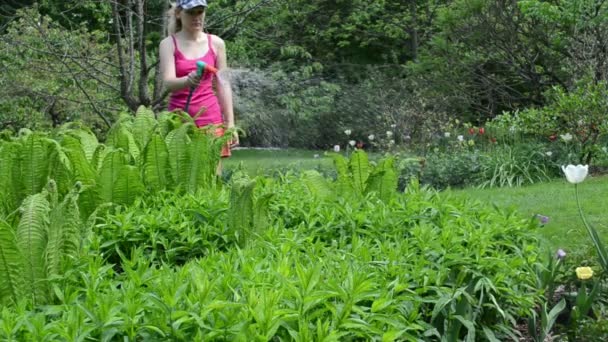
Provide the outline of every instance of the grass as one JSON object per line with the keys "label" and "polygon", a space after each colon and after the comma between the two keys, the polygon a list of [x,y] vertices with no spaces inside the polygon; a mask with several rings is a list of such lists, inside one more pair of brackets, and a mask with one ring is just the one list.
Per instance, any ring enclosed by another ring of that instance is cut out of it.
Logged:
{"label": "grass", "polygon": [[301,170],[316,169],[327,169],[332,167],[333,163],[332,159],[323,155],[323,151],[316,151],[289,149],[283,150],[254,149],[236,149],[232,151],[232,157],[224,160],[223,165],[226,170],[235,170],[239,169],[243,170],[251,176],[268,174],[278,170],[297,169]]}
{"label": "grass", "polygon": [[[497,206],[514,208],[524,216],[532,216],[536,214],[544,215],[549,217],[549,221],[542,229],[543,237],[551,248],[562,248],[568,251],[583,250],[591,246],[591,241],[579,215],[576,203],[574,186],[567,182],[564,178],[545,183],[515,188],[500,188],[484,189],[470,188],[454,190],[448,190],[453,196],[470,198],[497,205]],[[608,243],[608,217],[605,212],[608,207],[606,199],[608,192],[608,176],[589,177],[579,185],[579,194],[582,208],[588,222],[596,228],[605,245]]]}
{"label": "grass", "polygon": [[[469,198],[503,207],[516,209],[523,216],[532,216],[538,214],[547,216],[551,219],[542,229],[542,237],[550,249],[562,248],[568,251],[589,251],[588,247],[592,247],[590,240],[580,218],[576,204],[574,186],[570,184],[564,178],[548,182],[529,186],[510,188],[496,188],[484,189],[470,188],[445,191],[456,197]],[[324,157],[322,151],[290,150],[262,150],[240,149],[233,151],[233,156],[223,162],[226,169],[242,169],[252,176],[263,174],[270,174],[274,171],[292,169],[304,170],[309,169],[333,169],[332,158]],[[579,185],[579,194],[584,213],[587,219],[598,231],[605,245],[608,245],[608,216],[605,212],[608,208],[608,176],[590,177]]]}

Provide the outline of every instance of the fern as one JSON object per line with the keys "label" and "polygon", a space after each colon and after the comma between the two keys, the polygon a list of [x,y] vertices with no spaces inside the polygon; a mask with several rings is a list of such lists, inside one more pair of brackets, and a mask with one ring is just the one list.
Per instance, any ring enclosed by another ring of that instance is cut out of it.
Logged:
{"label": "fern", "polygon": [[139,168],[129,165],[122,165],[120,169],[117,180],[115,182],[112,190],[113,194],[113,202],[119,204],[130,204],[139,196],[144,192],[145,188],[141,179]]}
{"label": "fern", "polygon": [[86,221],[89,220],[91,215],[96,212],[99,206],[103,204],[98,191],[96,187],[92,185],[82,185],[80,193],[78,197],[78,206],[82,221]]}
{"label": "fern", "polygon": [[102,165],[97,175],[97,188],[100,198],[104,202],[114,202],[114,194],[115,184],[123,167],[127,164],[126,157],[123,151],[111,149],[106,155]]}
{"label": "fern", "polygon": [[64,198],[62,202],[51,209],[49,226],[48,231],[48,241],[46,249],[46,270],[49,277],[62,274],[61,270],[62,262],[68,257],[76,255],[79,246],[80,224],[80,215],[78,205],[78,197],[80,189],[80,185],[78,182],[75,187]]}
{"label": "fern", "polygon": [[133,135],[130,130],[130,123],[126,120],[123,119],[115,124],[109,131],[107,141],[107,145],[116,149],[121,149],[134,161],[138,161],[140,156],[140,151],[138,146]]}
{"label": "fern", "polygon": [[49,222],[49,204],[44,193],[29,196],[24,200],[20,208],[22,215],[16,231],[16,239],[19,250],[23,253],[25,266],[24,271],[25,287],[27,291],[27,296],[31,298],[33,304],[43,304],[46,300],[46,292],[44,262],[44,257],[47,240],[46,232]]}
{"label": "fern", "polygon": [[358,194],[362,194],[364,193],[367,180],[370,171],[370,167],[367,154],[362,150],[355,150],[351,156],[350,163],[350,167],[352,172],[353,178],[353,185]]}
{"label": "fern", "polygon": [[324,200],[328,198],[333,194],[332,190],[324,177],[318,172],[314,170],[309,170],[304,172],[303,173],[302,178],[305,185],[311,194],[318,200]]}
{"label": "fern", "polygon": [[143,166],[143,178],[147,186],[155,190],[165,189],[170,183],[171,177],[169,166],[169,157],[166,144],[163,138],[159,134],[154,134],[146,146],[144,151]]}
{"label": "fern", "polygon": [[92,162],[93,156],[99,145],[99,142],[97,138],[91,131],[87,129],[82,128],[80,129],[67,132],[70,135],[77,138],[80,142],[85,155],[87,161]]}
{"label": "fern", "polygon": [[95,171],[89,162],[79,139],[68,135],[62,136],[61,145],[64,152],[69,159],[71,165],[72,175],[72,180],[70,185],[78,181],[82,182],[84,184],[95,184]]}
{"label": "fern", "polygon": [[22,296],[23,282],[23,268],[22,257],[17,246],[12,226],[0,219],[0,305],[8,305],[13,303]]}
{"label": "fern", "polygon": [[191,153],[189,146],[190,140],[188,133],[188,131],[193,126],[184,125],[168,133],[165,139],[170,158],[171,174],[176,183],[185,185],[187,183],[188,179],[191,161],[190,157]]}
{"label": "fern", "polygon": [[91,167],[96,171],[100,169],[107,154],[111,149],[102,144],[99,144],[93,154],[91,161]]}
{"label": "fern", "polygon": [[20,162],[17,156],[17,152],[20,145],[17,143],[11,142],[9,143],[3,143],[0,149],[0,188],[4,190],[0,192],[0,210],[7,214],[11,212],[17,208],[20,202],[19,193],[18,189],[20,182],[18,181],[20,176]]}
{"label": "fern", "polygon": [[394,158],[390,157],[381,161],[378,166],[375,167],[372,173],[368,178],[365,193],[375,192],[383,202],[388,202],[396,192],[398,181],[397,173],[394,164]]}
{"label": "fern", "polygon": [[155,128],[157,124],[153,111],[141,105],[137,110],[135,118],[133,121],[133,135],[136,143],[140,151],[143,151],[146,146],[153,135]]}
{"label": "fern", "polygon": [[40,192],[42,188],[46,185],[48,179],[49,167],[49,139],[38,134],[30,134],[26,136],[20,152],[22,156],[21,163],[21,180],[25,196],[34,194]]}
{"label": "fern", "polygon": [[191,192],[195,192],[198,188],[210,186],[215,179],[216,170],[219,159],[220,150],[216,148],[212,138],[206,133],[200,130],[195,130],[189,147],[191,158],[190,168],[188,176],[188,182],[185,188]]}
{"label": "fern", "polygon": [[351,179],[347,160],[342,156],[338,154],[333,154],[333,159],[337,174],[337,189],[338,193],[345,197],[350,195],[353,189],[353,185]]}
{"label": "fern", "polygon": [[251,180],[244,176],[236,175],[233,181],[230,197],[229,226],[232,233],[236,235],[237,243],[241,246],[245,245],[248,233],[252,226],[254,213],[253,202],[253,190],[256,182]]}
{"label": "fern", "polygon": [[73,171],[72,164],[68,156],[62,147],[57,141],[53,141],[49,155],[49,178],[55,181],[57,185],[60,194],[65,195],[69,190],[72,179]]}
{"label": "fern", "polygon": [[252,227],[254,231],[259,232],[265,228],[269,225],[269,216],[270,202],[274,194],[265,194],[256,200],[254,204],[253,223]]}

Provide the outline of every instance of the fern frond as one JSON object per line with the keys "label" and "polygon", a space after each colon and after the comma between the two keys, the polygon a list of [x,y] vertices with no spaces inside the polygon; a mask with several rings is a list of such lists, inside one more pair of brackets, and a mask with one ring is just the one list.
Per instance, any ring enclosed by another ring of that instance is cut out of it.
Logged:
{"label": "fern frond", "polygon": [[97,187],[93,185],[89,185],[83,184],[78,197],[78,206],[80,215],[83,222],[89,220],[91,215],[96,212],[97,208],[104,204],[100,197]]}
{"label": "fern frond", "polygon": [[318,172],[314,170],[308,170],[303,172],[302,179],[309,192],[318,200],[324,200],[331,196],[333,193],[328,183],[324,177]]}
{"label": "fern frond", "polygon": [[0,193],[0,212],[7,214],[15,210],[18,206],[20,204],[22,191],[20,191],[21,186],[20,177],[20,160],[18,156],[18,152],[20,144],[13,142],[5,142],[0,148],[0,189],[4,189]]}
{"label": "fern frond", "polygon": [[108,148],[104,145],[103,144],[99,144],[94,152],[90,163],[92,168],[96,171],[100,169],[107,154],[112,148]]}
{"label": "fern frond", "polygon": [[192,127],[188,125],[183,125],[178,128],[168,133],[165,139],[170,158],[171,174],[176,184],[180,184],[184,185],[188,182],[191,160],[191,151],[189,147],[190,139],[188,132]]}
{"label": "fern frond", "polygon": [[24,283],[23,280],[23,269],[22,256],[18,249],[12,227],[4,221],[0,219],[0,302],[0,306],[12,304],[18,300],[21,296]]}
{"label": "fern frond", "polygon": [[387,203],[396,192],[398,181],[397,172],[394,165],[394,158],[390,157],[381,161],[369,177],[366,184],[365,193],[375,192],[383,202]]}
{"label": "fern frond", "polygon": [[57,141],[53,141],[50,148],[49,157],[49,178],[55,181],[58,191],[61,195],[65,195],[68,192],[73,180],[72,177],[73,176],[72,163],[62,147]]}
{"label": "fern frond", "polygon": [[121,150],[112,149],[107,152],[105,158],[97,176],[97,188],[100,198],[104,202],[114,202],[114,187],[120,172],[127,163],[125,153]]}
{"label": "fern frond", "polygon": [[95,172],[88,160],[79,139],[68,135],[62,136],[61,145],[64,152],[69,159],[71,165],[72,175],[70,186],[78,180],[84,184],[95,184]]}
{"label": "fern frond", "polygon": [[49,167],[49,139],[38,134],[33,133],[26,136],[20,152],[22,156],[21,161],[21,181],[23,185],[24,193],[26,196],[40,192],[42,188],[46,185],[48,179]]}
{"label": "fern frond", "polygon": [[170,184],[171,178],[168,150],[164,140],[159,134],[154,134],[149,141],[145,148],[143,162],[143,178],[148,187],[157,190],[164,189]]}
{"label": "fern frond", "polygon": [[333,159],[337,174],[337,190],[340,195],[347,197],[353,192],[353,186],[350,174],[347,160],[341,155],[337,154],[332,154]]}
{"label": "fern frond", "polygon": [[147,108],[144,106],[140,106],[136,112],[135,118],[133,121],[133,135],[136,142],[140,151],[143,151],[147,145],[154,132],[155,127],[157,126],[157,122],[155,118],[154,113],[151,109]]}
{"label": "fern frond", "polygon": [[362,150],[358,149],[359,150],[355,150],[351,156],[350,163],[350,167],[352,172],[353,180],[353,185],[357,192],[361,194],[364,193],[365,189],[366,182],[369,175],[370,169],[369,161],[366,153]]}
{"label": "fern frond", "polygon": [[46,261],[46,272],[49,277],[62,274],[61,269],[62,263],[65,258],[76,255],[78,249],[80,237],[80,226],[81,222],[78,204],[78,197],[80,189],[80,185],[78,184],[65,196],[63,201],[51,209],[49,226],[48,231],[48,240],[45,257]]}
{"label": "fern frond", "polygon": [[119,204],[132,204],[136,197],[141,196],[145,189],[144,185],[141,179],[139,168],[129,165],[123,165],[120,169],[117,180],[115,182],[112,190],[113,194],[113,202]]}
{"label": "fern frond", "polygon": [[188,182],[186,185],[186,189],[193,193],[200,188],[207,188],[213,185],[216,178],[216,170],[220,156],[220,148],[214,142],[212,137],[207,133],[201,130],[195,130],[191,138],[192,139],[189,147],[191,159],[190,168],[188,176]]}
{"label": "fern frond", "polygon": [[253,190],[256,182],[248,179],[247,177],[240,177],[238,176],[233,180],[230,197],[230,207],[229,224],[230,230],[236,237],[237,241],[242,248],[246,242],[248,233],[252,226],[253,222],[252,222],[254,213],[253,208]]}
{"label": "fern frond", "polygon": [[255,232],[259,232],[264,228],[268,227],[269,223],[269,216],[270,202],[274,194],[270,193],[264,195],[260,197],[255,201],[254,206],[253,223],[252,228]]}
{"label": "fern frond", "polygon": [[105,144],[109,147],[112,147],[116,149],[121,149],[131,157],[133,161],[139,160],[140,151],[138,146],[133,135],[129,129],[130,124],[125,121],[120,122],[114,125],[108,134],[107,143]]}
{"label": "fern frond", "polygon": [[27,292],[27,297],[31,298],[33,305],[45,303],[47,298],[46,284],[45,279],[44,256],[47,240],[47,235],[46,233],[49,222],[49,204],[44,194],[40,193],[34,195],[28,196],[23,202],[20,209],[22,215],[16,231],[16,240],[18,248],[22,252],[24,259],[24,273],[25,285]]}
{"label": "fern frond", "polygon": [[99,142],[97,138],[94,133],[87,129],[81,128],[82,129],[73,130],[68,133],[70,135],[77,138],[80,142],[85,155],[88,161],[91,162],[94,154],[97,149],[99,145]]}

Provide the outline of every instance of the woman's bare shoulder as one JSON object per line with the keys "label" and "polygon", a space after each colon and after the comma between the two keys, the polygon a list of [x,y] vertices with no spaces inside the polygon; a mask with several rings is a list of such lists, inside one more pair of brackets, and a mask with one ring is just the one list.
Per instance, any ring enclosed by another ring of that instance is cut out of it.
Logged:
{"label": "woman's bare shoulder", "polygon": [[214,47],[214,48],[218,49],[219,48],[224,48],[225,44],[224,40],[218,36],[216,35],[211,34],[212,43]]}
{"label": "woman's bare shoulder", "polygon": [[169,45],[172,44],[172,36],[169,36],[165,37],[165,38],[161,40],[160,45],[161,46]]}

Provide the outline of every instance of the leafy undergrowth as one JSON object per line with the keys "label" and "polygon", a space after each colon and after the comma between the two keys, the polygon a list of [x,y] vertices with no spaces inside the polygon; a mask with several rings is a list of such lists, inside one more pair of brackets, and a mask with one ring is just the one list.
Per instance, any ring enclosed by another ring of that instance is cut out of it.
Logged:
{"label": "leafy undergrowth", "polygon": [[[133,206],[110,209],[100,214],[86,247],[63,277],[51,281],[55,301],[31,311],[25,301],[0,310],[0,338],[11,340],[60,340],[231,341],[370,341],[410,341],[503,340],[516,339],[516,324],[531,313],[541,298],[533,271],[539,261],[536,222],[479,203],[457,200],[411,184],[405,194],[378,195],[382,193],[357,190],[358,177],[351,174],[351,187],[345,187],[344,178],[332,183],[312,172],[275,179],[234,179],[231,186],[213,188],[193,194],[162,192],[137,201]],[[365,190],[378,182],[369,176]],[[379,168],[378,175],[386,175],[388,169]]]}

